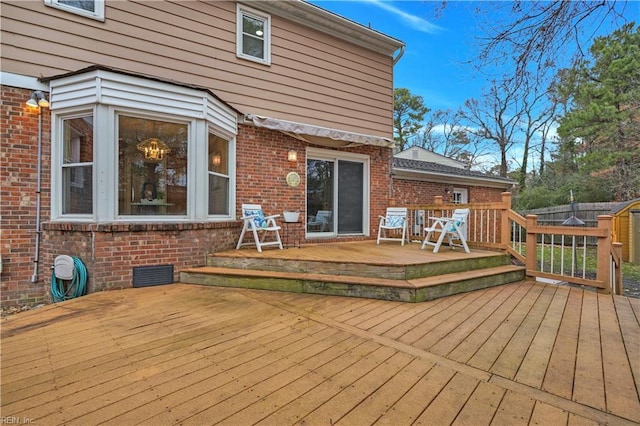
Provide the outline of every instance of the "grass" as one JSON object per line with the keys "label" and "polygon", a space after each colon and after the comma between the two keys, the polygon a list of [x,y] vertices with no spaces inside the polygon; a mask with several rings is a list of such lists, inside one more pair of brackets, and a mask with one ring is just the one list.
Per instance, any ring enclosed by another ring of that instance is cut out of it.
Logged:
{"label": "grass", "polygon": [[623,279],[626,281],[631,281],[640,283],[640,264],[633,264],[628,262],[624,262],[622,266]]}
{"label": "grass", "polygon": [[[543,250],[542,245],[538,244],[537,258],[539,263],[542,258],[544,261],[544,272],[551,272],[551,265],[553,261],[553,269],[554,273],[560,273],[562,266],[565,276],[571,274],[571,269],[572,247],[566,247],[562,248],[557,245],[553,247],[553,259],[551,255],[552,248],[550,244],[545,244]],[[581,244],[576,249],[575,276],[581,276],[584,262],[586,277],[595,276],[597,269],[597,252],[595,247],[587,247],[586,252]],[[622,273],[625,281],[629,281],[640,282],[640,265],[633,264],[628,262],[623,262],[622,267]],[[522,245],[522,252],[526,257],[526,246]],[[564,265],[561,264],[562,257],[564,257]],[[561,251],[564,251],[564,256],[561,255]]]}

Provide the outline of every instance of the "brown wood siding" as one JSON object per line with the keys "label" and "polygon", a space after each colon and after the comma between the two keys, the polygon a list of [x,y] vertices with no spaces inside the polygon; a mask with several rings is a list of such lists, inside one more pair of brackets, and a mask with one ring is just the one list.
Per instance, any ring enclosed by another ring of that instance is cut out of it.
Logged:
{"label": "brown wood siding", "polygon": [[236,6],[234,2],[165,1],[145,2],[123,1],[106,1],[105,22],[97,21],[45,6],[42,1],[3,1],[2,32],[3,71],[32,76],[51,76],[97,64],[209,88],[240,111],[356,132],[392,137],[393,68],[391,58],[272,15],[272,49],[270,66],[239,59],[235,53]]}

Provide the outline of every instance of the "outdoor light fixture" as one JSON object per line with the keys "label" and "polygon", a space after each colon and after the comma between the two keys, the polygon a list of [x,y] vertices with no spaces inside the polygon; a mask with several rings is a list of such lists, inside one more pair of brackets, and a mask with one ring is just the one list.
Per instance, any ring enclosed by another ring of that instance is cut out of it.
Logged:
{"label": "outdoor light fixture", "polygon": [[136,145],[138,150],[144,153],[146,159],[154,161],[160,161],[165,157],[163,156],[171,151],[167,145],[159,139],[153,138],[149,138]]}
{"label": "outdoor light fixture", "polygon": [[288,161],[292,162],[296,162],[297,160],[297,153],[295,150],[292,150],[288,151]]}
{"label": "outdoor light fixture", "polygon": [[49,107],[49,102],[45,97],[43,92],[41,91],[34,91],[31,95],[30,99],[25,102],[28,106],[36,108],[37,107]]}
{"label": "outdoor light fixture", "polygon": [[218,151],[213,157],[212,159],[212,163],[214,167],[220,166],[221,162],[221,155]]}

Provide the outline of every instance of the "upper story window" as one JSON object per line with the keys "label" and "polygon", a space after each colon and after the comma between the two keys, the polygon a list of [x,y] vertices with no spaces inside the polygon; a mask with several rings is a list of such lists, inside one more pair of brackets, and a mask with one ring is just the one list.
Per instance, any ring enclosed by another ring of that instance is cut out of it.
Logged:
{"label": "upper story window", "polygon": [[247,8],[238,4],[237,9],[237,56],[246,59],[266,64],[270,64],[270,16],[252,9]]}
{"label": "upper story window", "polygon": [[94,19],[103,21],[105,14],[105,0],[44,0],[45,4],[49,6]]}

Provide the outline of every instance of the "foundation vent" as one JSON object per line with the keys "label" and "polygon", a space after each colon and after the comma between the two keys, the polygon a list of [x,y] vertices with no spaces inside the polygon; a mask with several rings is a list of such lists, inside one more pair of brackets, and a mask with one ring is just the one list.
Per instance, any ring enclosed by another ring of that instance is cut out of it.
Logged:
{"label": "foundation vent", "polygon": [[173,265],[153,265],[155,266],[133,267],[133,288],[168,284],[173,283]]}

